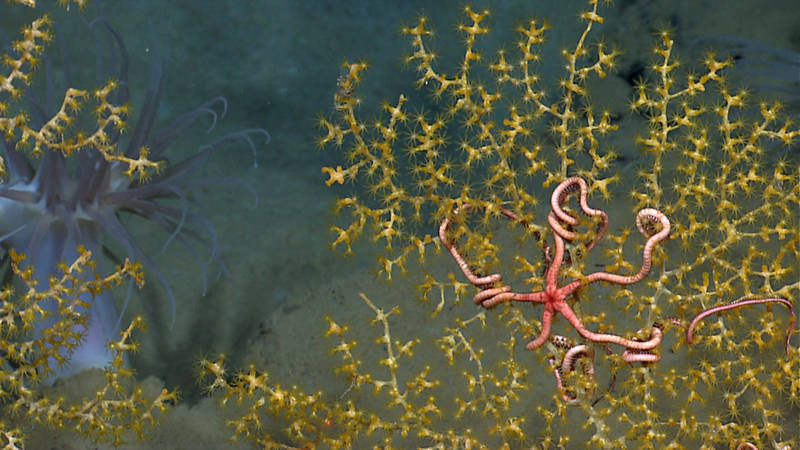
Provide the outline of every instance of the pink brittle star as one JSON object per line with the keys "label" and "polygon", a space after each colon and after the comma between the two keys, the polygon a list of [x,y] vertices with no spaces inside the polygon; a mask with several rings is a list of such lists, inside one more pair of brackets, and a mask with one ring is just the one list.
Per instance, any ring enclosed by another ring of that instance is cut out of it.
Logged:
{"label": "pink brittle star", "polygon": [[[578,224],[578,220],[562,208],[569,194],[578,189],[580,194],[579,201],[581,209],[587,215],[601,219],[595,238],[585,248],[590,251],[602,237],[608,227],[608,215],[601,210],[590,208],[587,203],[588,187],[582,178],[572,177],[559,184],[553,192],[551,198],[551,211],[548,216],[548,222],[554,234],[555,244],[555,253],[546,272],[545,289],[537,292],[525,293],[513,292],[510,286],[501,285],[502,275],[497,273],[481,277],[475,274],[453,244],[445,236],[451,219],[445,219],[439,229],[439,237],[469,281],[481,290],[474,297],[475,303],[490,308],[504,301],[514,301],[544,303],[541,334],[526,345],[527,349],[532,350],[544,344],[550,335],[553,319],[558,311],[586,340],[598,343],[614,343],[626,348],[622,356],[626,362],[656,362],[661,356],[648,352],[660,344],[663,332],[657,327],[652,328],[650,338],[645,341],[637,341],[610,334],[592,332],[585,327],[566,301],[573,294],[580,288],[596,281],[627,285],[641,281],[649,272],[652,262],[652,253],[656,245],[668,237],[670,230],[670,223],[666,215],[655,209],[646,208],[639,211],[635,222],[638,230],[648,238],[643,251],[643,263],[638,273],[628,276],[604,272],[596,272],[562,286],[558,287],[558,275],[564,259],[566,241],[573,241],[577,235],[568,228]],[[662,224],[659,232],[652,232],[645,227],[644,220]],[[503,208],[500,213],[512,220],[517,220],[517,216],[513,211]],[[461,208],[471,208],[468,203],[455,210],[456,215]]]}

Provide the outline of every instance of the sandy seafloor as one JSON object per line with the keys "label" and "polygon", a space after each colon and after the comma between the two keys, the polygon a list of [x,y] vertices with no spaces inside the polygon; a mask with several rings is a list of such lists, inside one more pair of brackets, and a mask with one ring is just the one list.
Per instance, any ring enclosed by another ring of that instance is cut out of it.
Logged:
{"label": "sandy seafloor", "polygon": [[[460,1],[433,1],[142,0],[138,1],[91,1],[85,12],[62,13],[53,1],[40,1],[50,10],[64,46],[85,29],[85,20],[103,15],[123,38],[129,52],[134,109],[145,85],[155,47],[169,50],[169,70],[159,117],[162,121],[218,95],[226,97],[230,110],[211,135],[197,126],[168,153],[173,161],[226,132],[261,126],[273,137],[268,146],[257,140],[257,168],[247,147],[234,144],[219,150],[203,174],[210,177],[226,176],[245,181],[259,195],[256,208],[248,190],[235,185],[218,185],[198,191],[194,198],[203,214],[214,224],[228,275],[217,278],[218,266],[209,266],[209,286],[204,296],[200,280],[201,266],[177,243],[159,255],[165,235],[138,219],[129,222],[140,244],[152,254],[177,295],[177,317],[173,328],[164,292],[155,279],[134,297],[128,312],[143,314],[151,327],[138,335],[143,348],[133,359],[133,368],[152,385],[181,390],[184,402],[165,416],[147,440],[121,448],[249,448],[247,442],[229,443],[230,432],[214,400],[202,396],[193,377],[197,358],[225,352],[234,368],[253,364],[268,371],[273,382],[326,392],[332,400],[348,390],[348,380],[332,371],[338,359],[328,353],[325,316],[349,325],[366,362],[383,356],[382,348],[372,343],[379,329],[368,324],[374,315],[358,297],[360,291],[385,308],[400,304],[403,314],[391,324],[397,338],[434,340],[451,315],[429,320],[430,305],[419,303],[414,286],[421,279],[412,257],[410,274],[388,283],[376,275],[376,249],[361,241],[350,258],[330,249],[333,199],[350,192],[351,187],[325,187],[321,166],[343,164],[344,158],[334,149],[319,150],[315,118],[333,113],[333,94],[342,61],[366,61],[371,65],[357,93],[364,101],[361,118],[373,117],[381,100],[395,101],[402,92],[424,100],[426,96],[414,93],[414,72],[402,62],[410,47],[398,30],[424,13],[437,33],[434,43],[444,56],[458,55],[459,41],[454,25],[462,18]],[[656,26],[668,26],[674,33],[679,58],[690,61],[702,53],[685,43],[701,35],[737,36],[800,52],[800,15],[793,1],[628,1],[601,6],[606,21],[594,34],[624,51],[619,60],[621,72],[650,57]],[[516,25],[528,18],[542,18],[552,25],[540,68],[547,83],[555,79],[563,64],[557,50],[563,45],[573,45],[582,27],[576,15],[587,7],[584,1],[506,1],[474,2],[475,9],[489,7],[492,32],[485,47],[513,46]],[[39,425],[28,434],[31,449],[107,448],[67,433]],[[631,88],[619,77],[611,76],[599,84],[594,99],[613,111],[624,112]],[[37,13],[24,7],[1,2],[0,23],[7,38]],[[613,226],[629,226],[633,217],[624,197],[607,206]],[[621,153],[635,159],[632,123],[623,121],[614,146]],[[550,399],[553,384],[544,362],[532,357],[529,378],[542,371],[541,394]],[[440,275],[457,270],[449,256],[433,256],[426,267]],[[58,382],[54,389],[70,394],[92,378],[85,374]],[[416,354],[417,364],[437,364],[442,355]],[[476,309],[469,301],[453,308]],[[557,329],[567,330],[563,319]]]}

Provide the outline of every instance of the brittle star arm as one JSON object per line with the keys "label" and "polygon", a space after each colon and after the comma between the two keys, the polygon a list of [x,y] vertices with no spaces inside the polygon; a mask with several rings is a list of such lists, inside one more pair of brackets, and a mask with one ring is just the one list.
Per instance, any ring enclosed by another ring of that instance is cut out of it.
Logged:
{"label": "brittle star arm", "polygon": [[578,405],[578,397],[566,389],[562,381],[562,375],[568,374],[574,370],[578,360],[583,357],[587,358],[590,362],[584,368],[584,375],[588,377],[594,383],[594,367],[592,362],[594,355],[593,347],[583,344],[570,347],[564,355],[560,368],[556,363],[555,358],[551,356],[549,362],[553,370],[558,390],[563,400],[569,405]]}
{"label": "brittle star arm", "polygon": [[561,206],[566,200],[566,196],[577,189],[579,190],[579,202],[581,210],[587,215],[594,217],[599,217],[601,221],[595,234],[595,238],[586,245],[586,250],[589,251],[598,243],[608,229],[609,221],[607,214],[601,210],[589,207],[587,202],[588,192],[588,187],[585,181],[579,177],[572,177],[559,184],[552,193],[551,198],[551,212],[548,216],[548,222],[554,233],[569,241],[573,241],[577,235],[572,231],[562,226],[559,220],[571,226],[577,226],[578,220],[563,210]]}
{"label": "brittle star arm", "polygon": [[707,309],[696,316],[690,323],[687,328],[686,335],[688,344],[693,344],[693,334],[695,326],[703,319],[709,315],[716,314],[732,309],[748,305],[777,302],[787,307],[791,315],[789,323],[785,347],[787,356],[790,352],[790,342],[794,329],[796,318],[792,303],[786,299],[779,297],[772,297],[768,298],[753,298],[740,300],[729,304],[721,305]]}
{"label": "brittle star arm", "polygon": [[[642,234],[648,238],[643,251],[643,260],[642,265],[638,273],[633,275],[627,276],[602,272],[596,272],[587,276],[585,280],[585,285],[595,281],[604,281],[624,285],[636,283],[642,280],[649,272],[652,265],[652,252],[657,244],[667,238],[671,230],[671,226],[669,221],[665,214],[655,209],[650,208],[646,208],[639,211],[636,218],[636,224],[637,228]],[[652,234],[644,227],[643,220],[647,219],[661,224],[661,230]]]}
{"label": "brittle star arm", "polygon": [[[636,341],[624,338],[617,335],[601,333],[596,333],[588,330],[573,313],[569,315],[561,313],[578,332],[583,337],[593,342],[600,343],[613,343],[624,347],[629,350],[650,350],[658,346],[662,339],[662,333],[660,329],[654,326],[651,331],[650,339],[643,341]],[[622,359],[627,359],[624,354]],[[631,356],[637,354],[635,351]]]}
{"label": "brittle star arm", "polygon": [[[447,239],[446,232],[450,222],[449,218],[445,218],[439,228],[439,237],[442,244],[446,247],[469,282],[481,290],[474,298],[475,304],[481,304],[487,299],[496,300],[494,304],[514,298],[515,293],[511,292],[511,286],[492,287],[497,283],[502,282],[502,275],[498,273],[485,276],[478,276],[470,269],[469,265],[466,261],[460,254],[453,243]],[[508,209],[500,208],[501,213],[512,220],[517,220],[516,214]],[[455,209],[454,214],[457,214],[461,208],[468,209],[472,206],[468,204],[464,204],[463,206]]]}

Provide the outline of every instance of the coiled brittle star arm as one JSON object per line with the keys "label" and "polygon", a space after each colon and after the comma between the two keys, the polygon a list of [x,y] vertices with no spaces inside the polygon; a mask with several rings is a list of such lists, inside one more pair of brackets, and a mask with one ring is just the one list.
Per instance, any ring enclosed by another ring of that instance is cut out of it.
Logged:
{"label": "coiled brittle star arm", "polygon": [[[450,222],[450,218],[445,218],[440,226],[438,235],[442,244],[446,247],[457,264],[470,283],[482,290],[475,297],[475,303],[479,304],[487,298],[492,298],[497,297],[505,300],[512,299],[515,294],[511,290],[510,286],[495,287],[496,284],[502,281],[502,275],[497,273],[481,277],[477,275],[470,269],[469,265],[460,254],[453,243],[447,238],[446,233]],[[502,208],[500,210],[503,215],[512,220],[517,220],[517,215],[508,209]],[[465,204],[454,209],[454,215],[457,215],[461,209],[468,210],[473,207],[469,204]]]}

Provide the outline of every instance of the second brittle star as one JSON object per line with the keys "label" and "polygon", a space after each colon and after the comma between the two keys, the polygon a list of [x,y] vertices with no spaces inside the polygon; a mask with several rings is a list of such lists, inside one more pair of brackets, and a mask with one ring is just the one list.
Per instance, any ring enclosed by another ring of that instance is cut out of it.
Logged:
{"label": "second brittle star", "polygon": [[[539,347],[547,341],[556,313],[560,313],[585,339],[597,343],[611,343],[626,347],[622,357],[627,362],[655,362],[660,360],[660,355],[649,352],[659,345],[662,339],[661,329],[656,326],[652,327],[649,339],[645,341],[631,340],[618,335],[592,332],[586,328],[566,301],[571,296],[580,288],[596,281],[603,281],[616,284],[627,285],[639,282],[649,273],[652,262],[652,253],[656,245],[668,237],[670,230],[670,223],[666,215],[656,209],[646,208],[639,211],[636,217],[636,227],[647,239],[644,247],[642,265],[638,273],[628,276],[604,272],[596,272],[559,287],[558,276],[565,256],[565,241],[573,241],[577,235],[569,229],[579,221],[562,208],[572,191],[579,191],[580,208],[585,214],[601,219],[595,238],[587,244],[586,251],[591,250],[600,240],[608,227],[608,216],[604,211],[589,207],[587,202],[588,188],[585,180],[579,177],[572,177],[559,184],[551,195],[551,211],[548,216],[548,222],[554,234],[555,254],[551,260],[548,255],[549,264],[545,277],[545,289],[537,292],[523,293],[513,292],[510,286],[502,285],[502,275],[497,273],[481,277],[476,275],[451,241],[446,236],[450,220],[445,218],[439,229],[439,237],[442,243],[449,251],[468,280],[480,290],[473,300],[487,309],[505,301],[535,302],[544,304],[541,334],[526,345],[528,351]],[[513,211],[503,208],[500,213],[512,220],[517,220],[517,216]],[[646,225],[646,221],[661,225],[657,232]],[[453,211],[457,215],[460,208],[469,209],[470,204],[465,204]]]}

